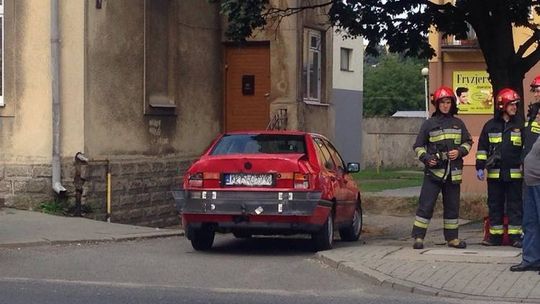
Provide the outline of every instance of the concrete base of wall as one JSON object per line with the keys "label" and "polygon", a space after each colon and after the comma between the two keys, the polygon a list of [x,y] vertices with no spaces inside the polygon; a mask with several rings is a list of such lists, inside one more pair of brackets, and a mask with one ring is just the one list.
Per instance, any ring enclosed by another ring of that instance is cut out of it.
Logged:
{"label": "concrete base of wall", "polygon": [[[192,160],[169,159],[158,159],[118,160],[110,161],[109,165],[111,176],[111,222],[157,227],[165,227],[179,224],[179,220],[171,193],[171,189],[181,185],[182,176]],[[51,166],[42,164],[35,165],[13,164],[0,165],[0,202],[9,207],[28,210],[37,210],[42,203],[54,201],[58,196],[51,190]],[[107,184],[107,162],[91,162],[81,166],[82,188],[81,204],[91,211],[84,216],[99,220],[106,220]],[[65,198],[70,206],[75,204],[75,166],[73,162],[64,161],[62,165],[62,182],[67,191]]]}

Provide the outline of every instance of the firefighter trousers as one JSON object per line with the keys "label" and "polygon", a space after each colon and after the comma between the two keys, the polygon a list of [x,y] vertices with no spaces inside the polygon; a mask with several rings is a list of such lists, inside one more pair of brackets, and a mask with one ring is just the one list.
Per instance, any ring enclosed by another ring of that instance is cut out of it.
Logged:
{"label": "firefighter trousers", "polygon": [[524,229],[523,244],[522,263],[526,265],[540,266],[540,185],[526,186],[526,194],[523,203],[523,231]]}
{"label": "firefighter trousers", "polygon": [[508,216],[508,235],[513,240],[519,240],[522,232],[521,228],[522,222],[523,207],[522,198],[522,179],[517,179],[509,181],[489,180],[489,178],[487,183],[488,193],[488,203],[490,223],[490,234],[494,236],[498,235],[502,236],[504,232],[503,222],[503,218],[505,214]]}
{"label": "firefighter trousers", "polygon": [[412,231],[412,238],[425,238],[426,232],[430,221],[432,217],[435,205],[438,196],[442,191],[443,205],[443,223],[445,241],[449,241],[458,238],[458,225],[460,194],[460,184],[455,184],[451,182],[450,178],[443,182],[435,181],[425,175],[423,182],[419,199],[419,204],[417,209]]}

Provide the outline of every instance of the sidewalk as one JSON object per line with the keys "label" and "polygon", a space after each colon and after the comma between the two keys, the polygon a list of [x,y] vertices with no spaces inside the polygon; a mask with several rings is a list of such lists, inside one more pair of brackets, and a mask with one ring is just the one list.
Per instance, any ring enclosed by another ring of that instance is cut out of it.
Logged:
{"label": "sidewalk", "polygon": [[0,208],[0,248],[5,247],[18,247],[53,244],[57,244],[79,242],[95,242],[104,241],[127,240],[141,238],[149,238],[167,236],[181,235],[184,233],[179,229],[160,229],[102,222],[83,218],[55,216],[37,212],[32,212],[6,208]]}
{"label": "sidewalk", "polygon": [[374,230],[381,222],[388,227],[393,227],[390,231],[385,227],[382,235],[373,235],[369,232],[360,238],[366,243],[362,245],[339,243],[335,249],[318,253],[318,257],[329,265],[355,276],[366,278],[376,284],[404,291],[427,295],[468,299],[540,303],[540,275],[535,271],[516,273],[509,271],[509,266],[521,262],[521,250],[510,247],[487,247],[480,245],[482,238],[482,223],[470,223],[460,226],[460,237],[468,242],[468,247],[464,250],[449,248],[444,244],[441,221],[434,218],[428,232],[426,247],[422,250],[414,250],[409,235],[412,223],[412,218],[372,215],[366,215],[364,219],[367,230]]}
{"label": "sidewalk", "polygon": [[[461,226],[460,237],[467,241],[469,247],[464,250],[452,249],[445,246],[442,234],[442,219],[433,218],[426,240],[426,249],[413,251],[409,235],[413,218],[383,215],[368,214],[364,215],[364,233],[359,242],[350,243],[336,242],[335,249],[317,253],[317,257],[329,265],[352,275],[368,279],[377,284],[395,289],[427,295],[471,299],[540,303],[540,275],[536,272],[513,273],[508,270],[511,265],[521,262],[521,250],[509,247],[490,248],[481,246],[482,228],[480,223],[468,223]],[[160,229],[102,222],[79,218],[53,216],[41,213],[4,208],[0,210],[0,248],[13,248],[29,246],[87,242],[99,242],[182,235],[183,231],[179,229]]]}

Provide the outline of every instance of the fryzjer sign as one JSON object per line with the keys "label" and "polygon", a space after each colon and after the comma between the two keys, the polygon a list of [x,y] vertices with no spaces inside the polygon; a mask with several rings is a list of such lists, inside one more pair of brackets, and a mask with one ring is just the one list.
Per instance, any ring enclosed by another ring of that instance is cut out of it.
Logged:
{"label": "fryzjer sign", "polygon": [[489,80],[489,74],[485,71],[453,71],[453,88],[457,98],[457,102],[459,110],[459,114],[493,114],[493,91],[492,86]]}

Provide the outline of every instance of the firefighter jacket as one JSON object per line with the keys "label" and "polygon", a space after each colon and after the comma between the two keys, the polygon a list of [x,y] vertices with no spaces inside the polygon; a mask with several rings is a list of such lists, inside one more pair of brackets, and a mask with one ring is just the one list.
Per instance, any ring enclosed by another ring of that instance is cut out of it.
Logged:
{"label": "firefighter jacket", "polygon": [[487,169],[487,178],[494,180],[508,181],[522,178],[521,167],[522,141],[522,137],[521,133],[523,124],[515,115],[507,122],[498,116],[486,122],[483,128],[479,139],[476,157],[476,169]]}
{"label": "firefighter jacket", "polygon": [[[450,175],[452,183],[460,184],[462,179],[463,157],[469,153],[472,145],[472,140],[470,135],[464,124],[460,119],[448,114],[435,113],[431,118],[425,121],[422,125],[413,147],[418,159],[425,164],[425,174],[435,181],[446,181]],[[454,160],[448,159],[448,152],[455,149],[459,151],[458,157]],[[437,161],[436,166],[430,167],[427,163],[433,159]]]}

